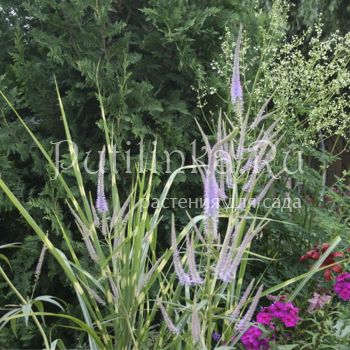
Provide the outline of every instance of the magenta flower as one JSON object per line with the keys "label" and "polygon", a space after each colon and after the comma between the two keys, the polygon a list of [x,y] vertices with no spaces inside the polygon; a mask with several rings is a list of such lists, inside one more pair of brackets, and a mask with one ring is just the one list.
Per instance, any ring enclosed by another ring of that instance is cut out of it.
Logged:
{"label": "magenta flower", "polygon": [[318,310],[323,308],[324,305],[330,302],[332,297],[330,295],[324,294],[320,295],[319,293],[315,292],[314,291],[313,297],[308,301],[310,302],[309,306],[307,310],[310,314],[311,313]]}
{"label": "magenta flower", "polygon": [[340,298],[344,300],[345,301],[349,301],[350,299],[350,273],[341,273],[343,274],[337,276],[336,281],[334,286],[334,290],[338,296]]}
{"label": "magenta flower", "polygon": [[251,326],[243,335],[241,338],[241,341],[244,346],[246,350],[267,350],[271,347],[269,347],[269,343],[270,339],[268,338],[263,338],[263,334],[262,330],[255,326]]}
{"label": "magenta flower", "polygon": [[266,325],[270,325],[272,321],[273,317],[273,314],[268,311],[268,308],[263,308],[262,311],[261,311],[257,314],[257,318],[256,319],[258,323]]}
{"label": "magenta flower", "polygon": [[270,328],[274,328],[274,321],[278,320],[282,322],[286,327],[295,327],[299,321],[299,317],[298,315],[299,309],[294,306],[291,302],[286,302],[278,301],[267,307],[263,308],[257,315],[256,319],[258,323],[264,324],[270,326]]}

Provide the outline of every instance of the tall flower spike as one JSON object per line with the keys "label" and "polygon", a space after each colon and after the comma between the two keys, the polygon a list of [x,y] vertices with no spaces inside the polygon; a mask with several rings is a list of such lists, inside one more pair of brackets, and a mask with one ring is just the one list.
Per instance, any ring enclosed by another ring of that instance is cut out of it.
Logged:
{"label": "tall flower spike", "polygon": [[179,329],[175,326],[173,322],[166,311],[161,301],[159,299],[158,304],[158,305],[162,314],[164,320],[170,332],[174,334],[179,335],[180,333]]}
{"label": "tall flower spike", "polygon": [[36,268],[34,276],[35,276],[35,281],[36,283],[39,279],[41,273],[44,260],[47,249],[46,245],[43,245],[39,258]]}
{"label": "tall flower spike", "polygon": [[243,98],[243,92],[241,83],[240,78],[240,64],[239,66],[240,52],[241,41],[242,31],[242,27],[241,25],[239,32],[236,44],[234,56],[233,69],[231,84],[231,100],[233,104],[240,103],[242,102]]}
{"label": "tall flower spike", "polygon": [[233,186],[232,175],[233,177],[232,170],[232,161],[230,155],[226,150],[222,149],[222,150],[218,151],[218,157],[220,160],[220,199],[224,199],[223,200],[227,199],[227,196],[225,192],[225,186],[229,187],[227,188],[232,188]]}
{"label": "tall flower spike", "polygon": [[105,148],[104,146],[100,154],[99,168],[98,175],[97,195],[96,204],[96,210],[101,214],[108,212],[108,205],[105,197],[104,188],[104,176],[105,156]]}
{"label": "tall flower spike", "polygon": [[255,312],[259,301],[263,290],[263,286],[261,285],[258,290],[252,301],[250,306],[248,310],[243,318],[239,323],[237,327],[238,331],[240,332],[244,332],[249,325],[254,313]]}
{"label": "tall flower spike", "polygon": [[217,136],[217,141],[220,141],[223,137],[223,130],[221,114],[221,109],[220,112],[218,119]]}
{"label": "tall flower spike", "polygon": [[87,249],[91,259],[96,262],[98,262],[98,257],[93,245],[90,239],[90,233],[86,226],[83,224],[82,226],[76,219],[76,223],[82,235],[83,240]]}
{"label": "tall flower spike", "polygon": [[[227,197],[225,191],[225,175],[222,171],[223,167],[223,161],[221,157],[220,158],[220,170],[219,189],[219,195],[220,199],[226,199]],[[222,139],[224,134],[224,130],[223,123],[221,117],[221,111],[220,111],[218,120],[217,135],[217,141],[223,140]],[[224,152],[224,145],[221,145],[221,146],[218,151],[219,153]]]}
{"label": "tall flower spike", "polygon": [[196,122],[201,133],[205,144],[205,148],[208,154],[208,168],[207,168],[203,179],[204,185],[204,212],[206,219],[206,233],[212,237],[212,238],[217,239],[217,223],[219,211],[219,186],[216,180],[215,175],[215,157],[214,148],[219,149],[218,142],[212,149],[209,143],[208,139],[198,122]]}
{"label": "tall flower spike", "polygon": [[[220,192],[220,187],[217,181],[215,171],[215,156],[216,152],[220,152],[218,149],[222,143],[230,137],[226,137],[226,138],[217,143],[210,152],[209,157],[208,167],[204,183],[204,212],[206,219],[206,232],[210,234],[216,241],[218,238],[217,228],[218,222],[220,203],[220,199],[223,199],[223,188]],[[227,166],[231,166],[230,162]],[[222,153],[224,151],[220,151]]]}
{"label": "tall flower spike", "polygon": [[247,119],[245,119],[241,125],[240,130],[240,135],[238,144],[237,149],[236,155],[236,159],[240,161],[243,159],[244,153],[246,153],[246,150],[244,146],[245,141],[246,137],[246,131],[247,123]]}
{"label": "tall flower spike", "polygon": [[226,235],[220,251],[219,257],[216,268],[216,272],[217,278],[225,282],[224,278],[225,276],[226,271],[226,267],[229,263],[230,255],[231,255],[231,251],[230,246],[231,248],[233,244],[232,240],[232,236],[235,234],[232,232],[228,235]]}
{"label": "tall flower spike", "polygon": [[84,223],[82,221],[79,216],[73,210],[70,205],[69,207],[74,217],[78,228],[81,234],[86,247],[90,256],[92,260],[96,262],[98,261],[98,257],[93,245],[90,239],[91,235],[91,233]]}
{"label": "tall flower spike", "polygon": [[254,165],[254,160],[255,162],[254,158],[255,156],[256,155],[252,154],[250,156],[243,167],[240,169],[240,173],[243,174],[244,174],[252,169]]}
{"label": "tall flower spike", "polygon": [[197,344],[200,341],[201,333],[200,321],[196,303],[195,301],[192,308],[191,328],[191,333],[194,340]]}
{"label": "tall flower spike", "polygon": [[162,257],[161,257],[154,263],[150,270],[139,279],[139,281],[137,289],[137,294],[139,294],[142,290],[148,283],[154,274],[157,269],[159,265],[162,260]]}
{"label": "tall flower spike", "polygon": [[255,172],[252,172],[249,177],[247,181],[243,184],[242,189],[242,191],[247,192],[251,192],[255,183],[257,173],[256,175]]}
{"label": "tall flower spike", "polygon": [[[275,179],[274,177],[272,178],[271,178],[262,190],[257,197],[252,199],[251,204],[252,207],[256,207],[264,198],[272,185],[274,183]],[[277,176],[278,178],[282,173],[282,171],[278,173]]]}
{"label": "tall flower spike", "polygon": [[229,249],[224,247],[223,246],[221,254],[220,255],[217,267],[216,266],[216,271],[217,277],[218,279],[224,282],[227,282],[226,279],[225,269],[228,264],[229,258]]}
{"label": "tall flower spike", "polygon": [[235,152],[234,142],[232,141],[230,141],[229,144],[229,152],[231,159],[236,159],[237,156]]}
{"label": "tall flower spike", "polygon": [[256,233],[257,232],[248,232],[245,236],[234,257],[232,260],[228,260],[228,263],[225,268],[225,273],[222,279],[226,282],[234,281],[236,277],[236,273],[237,269],[241,262],[244,253],[246,249],[251,242]]}
{"label": "tall flower spike", "polygon": [[132,191],[131,193],[128,197],[123,204],[121,208],[115,207],[112,217],[110,221],[110,225],[109,229],[111,232],[114,228],[115,230],[115,225],[121,221],[123,221],[126,215],[126,212],[129,206],[133,193]]}
{"label": "tall flower spike", "polygon": [[256,128],[260,122],[261,122],[269,116],[271,115],[271,113],[267,113],[267,114],[264,113],[273,96],[273,93],[265,102],[257,114],[256,117],[250,126],[251,131],[252,130]]}
{"label": "tall flower spike", "polygon": [[208,171],[207,174],[205,181],[204,189],[205,201],[205,215],[208,217],[215,218],[216,220],[219,209],[219,205],[220,191],[219,186],[216,179],[214,171]]}
{"label": "tall flower spike", "polygon": [[117,287],[112,277],[110,276],[108,276],[109,283],[111,288],[113,297],[116,300],[117,299],[119,294],[118,291]]}
{"label": "tall flower spike", "polygon": [[104,300],[92,289],[90,287],[86,286],[86,288],[88,292],[93,298],[94,300],[95,298],[96,302],[103,306],[107,305],[106,304]]}
{"label": "tall flower spike", "polygon": [[[226,200],[227,198],[227,196],[225,190],[225,174],[221,171],[220,175],[219,190],[219,198],[222,200]],[[221,164],[221,167],[223,167],[223,164]]]}
{"label": "tall flower spike", "polygon": [[252,290],[255,280],[254,278],[250,283],[248,287],[246,289],[244,293],[236,307],[232,313],[230,317],[233,322],[235,322],[238,318],[239,315],[242,308],[246,302]]}
{"label": "tall flower spike", "polygon": [[215,174],[215,161],[211,151],[209,158],[209,163],[204,182],[204,212],[206,219],[206,231],[210,236],[216,240],[218,239],[217,230],[219,212],[220,190]]}
{"label": "tall flower spike", "polygon": [[205,244],[205,241],[201,233],[196,224],[192,218],[186,210],[186,213],[196,234],[200,241],[204,244]]}
{"label": "tall flower spike", "polygon": [[189,239],[189,235],[187,233],[186,238],[187,257],[189,269],[191,281],[193,285],[197,285],[203,284],[203,280],[199,274],[196,266],[194,250],[193,242],[193,238]]}
{"label": "tall flower spike", "polygon": [[208,155],[208,164],[204,178],[204,209],[206,228],[206,232],[208,236],[215,240],[219,240],[217,229],[219,213],[220,189],[217,181],[215,172],[216,168],[216,154],[221,148],[224,144],[230,141],[234,133],[233,132],[227,136],[220,140],[211,148],[207,137],[200,126],[197,121],[197,124],[202,135]]}
{"label": "tall flower spike", "polygon": [[[228,188],[233,188],[233,173],[232,169],[233,169],[232,159],[233,159],[230,152],[230,144],[231,143],[227,142],[223,145],[223,151],[225,155],[226,171],[226,184]],[[227,135],[226,128],[223,128],[223,138],[226,139]]]}
{"label": "tall flower spike", "polygon": [[98,216],[95,208],[93,204],[91,202],[91,209],[93,217],[94,222],[94,226],[97,228],[101,227],[100,226],[100,220]]}
{"label": "tall flower spike", "polygon": [[185,272],[181,263],[179,252],[177,247],[176,238],[175,225],[174,216],[172,219],[171,240],[172,247],[173,253],[173,260],[175,272],[179,280],[180,284],[190,286],[192,283],[191,277],[187,274]]}
{"label": "tall flower spike", "polygon": [[105,215],[103,215],[102,220],[101,231],[103,235],[103,236],[107,236],[108,232],[108,226],[107,219]]}

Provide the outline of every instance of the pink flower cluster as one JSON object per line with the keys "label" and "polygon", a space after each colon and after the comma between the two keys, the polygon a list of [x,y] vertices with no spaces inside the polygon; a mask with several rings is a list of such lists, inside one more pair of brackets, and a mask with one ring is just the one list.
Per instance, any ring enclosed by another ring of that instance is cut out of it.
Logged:
{"label": "pink flower cluster", "polygon": [[320,294],[316,292],[314,292],[313,296],[310,300],[309,298],[309,306],[307,310],[309,313],[313,313],[313,312],[323,308],[326,304],[330,303],[331,299],[332,299],[331,295],[328,295],[324,293],[322,294]]}
{"label": "pink flower cluster", "polygon": [[268,307],[263,308],[257,315],[257,322],[262,324],[267,325],[274,329],[274,321],[279,320],[287,327],[295,327],[299,319],[298,315],[299,309],[294,306],[291,302],[284,302],[278,301]]}
{"label": "pink flower cluster", "polygon": [[[295,327],[299,320],[299,309],[294,306],[291,302],[276,301],[276,302],[269,306],[261,309],[256,318],[257,323],[269,326],[270,329],[274,331],[276,330],[275,322],[279,320],[282,322],[285,327]],[[261,329],[255,326],[251,326],[244,334],[241,338],[241,341],[244,346],[246,350],[267,350],[270,348],[269,345],[271,338],[263,337],[263,333]]]}
{"label": "pink flower cluster", "polygon": [[247,330],[241,338],[241,341],[245,347],[246,350],[268,350],[269,348],[269,338],[262,338],[263,333],[262,330],[255,326],[252,326]]}
{"label": "pink flower cluster", "polygon": [[334,286],[334,290],[338,296],[340,298],[344,300],[345,301],[349,301],[350,299],[350,273],[344,273],[342,274],[337,276],[336,281]]}

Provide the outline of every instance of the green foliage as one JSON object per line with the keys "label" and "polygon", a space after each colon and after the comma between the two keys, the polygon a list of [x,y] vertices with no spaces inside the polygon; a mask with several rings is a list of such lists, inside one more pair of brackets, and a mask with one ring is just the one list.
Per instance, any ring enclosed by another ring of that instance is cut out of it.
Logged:
{"label": "green foliage", "polygon": [[343,37],[333,33],[327,40],[321,40],[322,32],[321,27],[316,27],[314,33],[310,27],[309,33],[313,33],[312,38],[309,42],[307,53],[303,53],[302,48],[306,46],[302,39],[296,38],[291,42],[285,45],[278,54],[271,57],[271,67],[267,67],[269,78],[264,87],[266,90],[266,84],[271,89],[275,89],[274,102],[284,117],[283,121],[291,131],[290,141],[294,143],[301,142],[302,144],[334,135],[344,136],[348,134],[349,120],[347,108],[349,101],[349,95],[347,91],[350,81],[349,70],[348,72],[350,45],[350,38],[348,34]]}
{"label": "green foliage", "polygon": [[290,341],[297,345],[301,349],[307,350],[318,349],[335,349],[343,350],[347,349],[350,339],[350,315],[348,306],[340,304],[336,305],[332,305],[324,309],[319,311],[313,315],[309,315],[305,317],[303,329],[299,330]]}
{"label": "green foliage", "polygon": [[313,26],[313,25],[319,21],[320,17],[325,25],[325,29],[327,33],[330,33],[338,31],[343,35],[348,33],[350,8],[348,1],[344,0],[302,0],[293,2],[293,6],[291,8],[294,21],[290,21],[290,31],[293,33],[299,32]]}

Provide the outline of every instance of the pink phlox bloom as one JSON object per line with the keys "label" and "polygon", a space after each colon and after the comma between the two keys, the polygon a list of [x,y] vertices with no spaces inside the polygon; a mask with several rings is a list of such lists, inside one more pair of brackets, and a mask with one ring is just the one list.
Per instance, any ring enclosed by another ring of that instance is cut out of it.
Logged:
{"label": "pink phlox bloom", "polygon": [[338,276],[337,275],[336,281],[334,286],[334,290],[338,297],[344,300],[345,301],[349,301],[350,299],[350,273],[344,273]]}
{"label": "pink phlox bloom", "polygon": [[323,308],[325,304],[329,303],[330,302],[332,297],[330,295],[324,294],[320,294],[316,292],[315,291],[312,298],[308,300],[309,302],[309,306],[307,310],[310,314],[311,313]]}
{"label": "pink phlox bloom", "polygon": [[258,323],[264,324],[274,328],[274,321],[278,320],[282,322],[285,327],[295,327],[299,320],[298,312],[299,314],[299,309],[290,302],[286,302],[278,301],[267,307],[263,308],[257,315],[256,319]]}
{"label": "pink phlox bloom", "polygon": [[241,341],[244,346],[246,350],[266,350],[270,349],[269,343],[270,339],[268,338],[262,338],[263,334],[262,330],[255,326],[251,326],[243,335],[241,338]]}
{"label": "pink phlox bloom", "polygon": [[[273,316],[272,314],[268,312],[267,308],[263,308],[257,315],[256,320],[258,323],[268,325],[270,324],[273,318]],[[265,310],[267,311],[264,311]]]}

